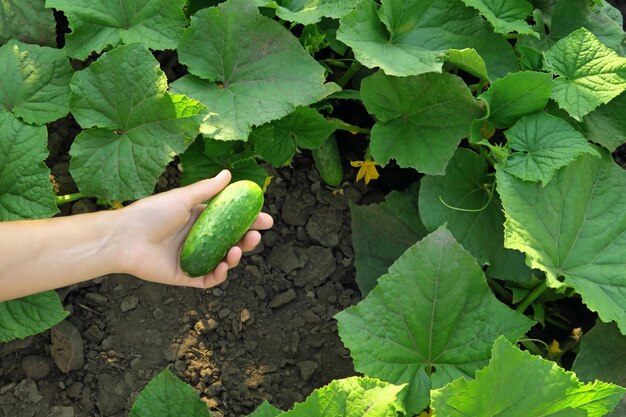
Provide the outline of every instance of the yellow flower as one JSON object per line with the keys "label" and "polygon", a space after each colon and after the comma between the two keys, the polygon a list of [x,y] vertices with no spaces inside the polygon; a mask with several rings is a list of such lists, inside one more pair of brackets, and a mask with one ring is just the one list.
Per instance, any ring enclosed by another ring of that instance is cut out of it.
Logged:
{"label": "yellow flower", "polygon": [[364,178],[365,184],[368,184],[370,180],[374,180],[379,178],[379,174],[376,167],[378,165],[375,161],[369,160],[364,161],[350,161],[351,166],[355,167],[359,167],[356,180],[357,182]]}
{"label": "yellow flower", "polygon": [[553,354],[558,354],[562,352],[561,348],[560,350],[560,345],[558,341],[557,340],[553,340],[549,347],[549,353],[555,355]]}

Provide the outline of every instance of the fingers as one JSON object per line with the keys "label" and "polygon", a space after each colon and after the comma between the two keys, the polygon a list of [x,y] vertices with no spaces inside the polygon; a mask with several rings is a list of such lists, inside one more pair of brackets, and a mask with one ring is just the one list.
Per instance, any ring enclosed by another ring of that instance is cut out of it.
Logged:
{"label": "fingers", "polygon": [[244,252],[249,252],[253,250],[260,243],[261,239],[261,235],[258,231],[252,230],[246,233],[242,239],[238,242],[237,246]]}
{"label": "fingers", "polygon": [[241,259],[242,253],[242,249],[236,246],[230,249],[222,262],[220,262],[214,270],[203,277],[191,278],[185,276],[187,286],[197,288],[207,289],[218,285],[222,283],[226,280],[228,270],[237,266]]}
{"label": "fingers", "polygon": [[228,185],[232,177],[228,170],[222,170],[219,174],[212,178],[199,181],[193,184],[177,189],[177,191],[188,207],[192,207],[209,199],[217,194]]}
{"label": "fingers", "polygon": [[263,230],[270,229],[273,225],[273,219],[269,214],[265,213],[260,213],[259,215],[253,224],[252,223],[251,229],[259,230]]}

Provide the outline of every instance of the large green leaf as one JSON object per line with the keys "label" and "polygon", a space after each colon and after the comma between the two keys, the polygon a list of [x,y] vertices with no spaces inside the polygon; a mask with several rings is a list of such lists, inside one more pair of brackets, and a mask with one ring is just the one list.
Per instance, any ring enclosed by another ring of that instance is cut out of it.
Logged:
{"label": "large green leaf", "polygon": [[352,243],[355,253],[356,281],[363,296],[367,295],[376,285],[379,277],[387,272],[389,266],[412,245],[427,234],[420,220],[417,205],[417,193],[411,190],[402,192],[394,191],[386,196],[386,202],[361,206],[350,204],[352,231]]}
{"label": "large green leaf", "polygon": [[310,149],[317,149],[335,130],[334,126],[330,123],[316,110],[306,107],[299,107],[293,112],[279,120],[268,123],[253,129],[250,138],[257,156],[275,166],[282,166],[290,162],[295,153],[297,148]]}
{"label": "large green leaf", "polygon": [[246,417],[275,417],[281,414],[283,412],[277,408],[273,406],[267,401],[263,401],[263,403],[256,408],[254,412]]}
{"label": "large green leaf", "polygon": [[585,385],[579,381],[573,373],[565,371],[555,363],[519,350],[508,342],[504,337],[500,337],[494,345],[492,359],[487,367],[477,372],[475,380],[459,379],[443,388],[433,392],[433,417],[556,417],[601,417],[612,409],[626,390],[611,384],[600,382]]}
{"label": "large green leaf", "polygon": [[626,90],[626,58],[621,57],[613,50],[605,46],[590,32],[584,27],[573,32],[559,41],[545,53],[545,69],[552,72],[558,76],[553,82],[552,98],[575,119],[579,121],[587,114],[600,105],[608,102]]}
{"label": "large green leaf", "polygon": [[601,4],[593,4],[588,0],[558,0],[552,17],[549,37],[551,41],[557,41],[565,37],[572,32],[582,27],[586,28],[592,33],[606,46],[619,52],[622,48],[624,37],[623,20],[620,11],[616,9],[605,1],[601,1]]}
{"label": "large green leaf", "polygon": [[372,378],[351,377],[344,379],[332,381],[329,385],[313,391],[303,403],[298,403],[289,411],[279,414],[282,417],[395,417],[401,409],[397,403],[397,396],[403,387],[385,383]]}
{"label": "large green leaf", "polygon": [[504,249],[503,226],[504,220],[501,203],[493,186],[495,180],[488,172],[488,165],[484,158],[467,149],[459,148],[447,167],[444,176],[435,176],[427,175],[422,178],[419,196],[419,207],[420,215],[427,229],[432,231],[445,224],[458,242],[475,257],[480,265],[489,265],[497,271],[501,279],[520,281],[530,278],[531,272],[524,264],[524,257],[520,252]]}
{"label": "large green leaf", "polygon": [[56,46],[56,25],[52,10],[45,9],[45,0],[0,0],[0,45],[3,45],[11,39],[18,40],[26,43],[52,47]]}
{"label": "large green leaf", "polygon": [[69,313],[64,310],[56,293],[51,291],[41,293],[9,301],[0,302],[0,343],[7,342],[14,339],[20,339],[37,334],[52,327],[64,319]]}
{"label": "large green leaf", "polygon": [[71,82],[71,107],[74,117],[83,128],[96,127],[81,132],[76,138],[71,149],[71,172],[82,193],[112,200],[132,200],[152,194],[158,178],[175,155],[183,152],[197,135],[201,117],[197,115],[205,108],[200,103],[179,95],[173,95],[167,92],[167,81],[157,62],[146,48],[138,43],[119,47],[105,54],[85,70],[76,73]]}
{"label": "large green leaf", "polygon": [[[591,331],[583,336],[580,346],[580,351],[575,360],[572,369],[580,380],[587,382],[591,382],[597,379],[626,387],[626,336],[621,335],[616,326],[598,321]],[[614,417],[621,417],[626,415],[626,398],[624,396],[614,411],[607,416]]]}
{"label": "large green leaf", "polygon": [[508,34],[512,32],[539,37],[539,34],[525,21],[531,14],[533,7],[528,1],[524,0],[462,0],[469,7],[476,8],[487,20],[493,26],[496,33]]}
{"label": "large green leaf", "polygon": [[229,0],[215,7],[202,10],[192,17],[191,26],[184,31],[178,50],[181,62],[187,65],[191,74],[181,78],[171,85],[173,89],[203,102],[213,114],[203,122],[202,133],[220,140],[247,140],[251,128],[288,115],[298,106],[306,106],[318,101],[338,88],[335,84],[325,84],[324,69],[305,51],[296,38],[276,22],[260,15],[252,0]]}
{"label": "large green leaf", "polygon": [[481,18],[475,10],[465,7],[461,1],[437,0],[383,0],[380,10],[374,0],[362,0],[353,11],[342,18],[337,38],[351,47],[357,59],[363,64],[372,68],[379,67],[390,75],[403,76],[416,75],[428,72],[441,72],[446,50],[471,48],[475,49],[485,61],[490,77],[496,79],[519,68],[511,46],[500,36],[496,35],[489,24]]}
{"label": "large green leaf", "polygon": [[494,81],[488,90],[479,97],[489,102],[490,115],[488,120],[497,128],[503,128],[510,127],[521,117],[544,109],[550,97],[552,86],[552,78],[551,74],[529,71],[523,71],[509,74],[501,79]]}
{"label": "large green leaf", "polygon": [[505,246],[526,253],[530,266],[545,271],[550,286],[556,288],[564,286],[574,287],[590,309],[597,312],[604,322],[616,321],[622,332],[626,333],[626,233],[626,194],[619,191],[626,188],[626,173],[613,162],[608,152],[601,150],[602,159],[585,153],[575,162],[559,170],[545,187],[537,183],[522,181],[500,168],[497,171],[497,184],[506,214],[505,231]]}
{"label": "large green leaf", "polygon": [[411,167],[428,174],[444,174],[446,165],[463,137],[467,136],[472,120],[481,117],[484,112],[482,105],[476,101],[461,78],[447,73],[442,74],[432,73],[400,78],[388,76],[381,71],[363,80],[361,94],[363,102],[370,113],[376,116],[377,122],[372,129],[370,149],[373,157],[379,164],[384,165],[394,158],[400,167]]}
{"label": "large green leaf", "polygon": [[179,379],[167,369],[165,369],[152,379],[140,393],[134,403],[129,415],[129,417],[175,417],[179,416],[192,417],[208,417],[211,415],[206,404],[199,399],[197,394],[193,388]]}
{"label": "large green leaf", "polygon": [[[257,183],[260,187],[264,187],[267,176],[267,172],[258,164],[254,158],[248,155],[240,153],[235,153],[235,149],[241,142],[235,141],[223,142],[215,140],[198,138],[180,157],[183,170],[183,175],[181,181],[181,185],[187,185],[216,175],[224,169],[229,169],[232,175],[232,182],[246,179]],[[229,149],[223,149],[225,144]]]}
{"label": "large green leaf", "polygon": [[62,10],[69,20],[69,25],[72,31],[66,38],[65,50],[68,56],[80,59],[86,59],[93,51],[98,52],[110,47],[115,47],[122,44],[141,43],[146,47],[157,50],[175,49],[182,32],[187,22],[182,10],[186,0],[46,0],[46,6]]}
{"label": "large green leaf", "polygon": [[324,17],[334,18],[337,19],[342,17],[353,9],[356,4],[360,0],[263,0],[256,0],[256,4],[260,7],[270,7],[276,9],[276,15],[282,19],[307,25],[316,23]]}
{"label": "large green leaf", "polygon": [[393,383],[409,383],[407,398],[407,412],[416,414],[429,404],[429,387],[438,388],[458,378],[472,377],[474,372],[487,363],[493,343],[501,334],[514,341],[531,327],[532,321],[497,301],[488,287],[484,274],[472,256],[460,245],[446,229],[440,228],[410,248],[389,268],[389,272],[380,278],[377,286],[360,303],[337,314],[339,334],[346,347],[351,350],[356,371]]}
{"label": "large green leaf", "polygon": [[0,74],[0,112],[11,112],[16,116],[28,123],[42,125],[64,116],[69,112],[69,84],[72,73],[72,69],[66,57],[60,50],[26,44],[12,40],[0,47]]}
{"label": "large green leaf", "polygon": [[588,114],[583,118],[582,129],[588,139],[597,143],[603,146],[611,152],[626,142],[626,117],[623,116],[626,114],[626,92],[622,94],[608,103],[599,107],[594,111]]}
{"label": "large green leaf", "polygon": [[599,157],[600,155],[584,136],[564,120],[544,112],[539,112],[534,114],[525,116],[505,132],[509,147],[517,151],[508,157],[503,167],[508,172],[525,181],[541,181],[544,186],[550,181],[557,170],[575,161],[577,157],[584,153]]}
{"label": "large green leaf", "polygon": [[50,179],[50,171],[43,162],[48,155],[47,144],[47,131],[45,127],[37,127],[25,124],[9,113],[0,113],[0,221],[53,217],[58,212]]}

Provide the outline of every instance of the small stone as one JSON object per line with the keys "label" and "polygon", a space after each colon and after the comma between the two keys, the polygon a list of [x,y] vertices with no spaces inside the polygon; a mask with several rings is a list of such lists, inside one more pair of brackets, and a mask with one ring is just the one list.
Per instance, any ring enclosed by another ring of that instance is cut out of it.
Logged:
{"label": "small stone", "polygon": [[301,377],[304,381],[308,381],[312,376],[315,372],[318,366],[316,362],[308,360],[307,361],[303,361],[298,363],[297,366],[299,368]]}
{"label": "small stone", "polygon": [[91,341],[95,343],[100,343],[104,338],[106,336],[104,332],[94,324],[93,323],[90,327],[85,330],[84,334],[87,339],[87,340]]}
{"label": "small stone", "polygon": [[35,382],[31,378],[26,378],[19,383],[15,388],[14,395],[20,399],[25,402],[34,403],[38,403],[43,397],[39,391]]}
{"label": "small stone", "polygon": [[303,255],[301,251],[297,251],[294,245],[294,241],[274,247],[267,258],[267,263],[271,266],[275,267],[287,274],[299,268],[302,268],[308,261],[307,257]]}
{"label": "small stone", "polygon": [[123,298],[121,304],[121,310],[122,312],[126,312],[134,309],[138,306],[139,300],[137,296],[133,295],[129,295],[129,296]]}
{"label": "small stone", "polygon": [[15,388],[17,384],[13,382],[12,382],[0,387],[0,396],[4,395]]}
{"label": "small stone", "polygon": [[98,293],[91,292],[87,292],[85,295],[85,299],[92,305],[103,305],[107,303],[108,302],[108,298]]}
{"label": "small stone", "polygon": [[218,311],[218,317],[221,319],[227,318],[231,311],[230,309],[225,307],[226,308],[223,308]]}
{"label": "small stone", "polygon": [[269,230],[263,233],[262,241],[265,243],[263,244],[267,247],[271,247],[274,246],[278,239],[278,233],[272,230]]}
{"label": "small stone", "polygon": [[262,300],[264,300],[266,297],[266,292],[264,287],[260,285],[254,285],[254,291],[258,298]]}
{"label": "small stone", "polygon": [[22,360],[22,368],[26,376],[36,381],[44,378],[48,375],[50,371],[50,367],[48,362],[45,358],[38,356],[34,355],[25,356]]}
{"label": "small stone", "polygon": [[217,327],[217,322],[213,319],[212,318],[206,319],[203,318],[198,321],[194,327],[194,330],[200,334],[203,334],[208,333],[216,329]]}
{"label": "small stone", "polygon": [[68,387],[67,386],[66,392],[67,396],[72,399],[77,399],[81,397],[82,392],[84,385],[80,382],[75,382]]}
{"label": "small stone", "polygon": [[252,317],[250,312],[248,309],[244,308],[240,313],[240,320],[243,324],[244,323],[248,322],[251,318]]}
{"label": "small stone", "polygon": [[161,320],[165,318],[165,312],[161,309],[157,307],[154,310],[152,313],[153,318],[157,320]]}
{"label": "small stone", "polygon": [[83,341],[76,327],[67,321],[62,321],[51,329],[51,354],[57,367],[65,374],[71,371],[81,369],[84,364]]}
{"label": "small stone", "polygon": [[286,291],[275,296],[272,300],[269,305],[272,308],[277,308],[286,304],[292,301],[296,298],[296,294],[294,290],[290,289]]}
{"label": "small stone", "polygon": [[73,407],[69,406],[53,406],[55,407],[51,407],[48,413],[47,417],[75,417],[75,411]]}

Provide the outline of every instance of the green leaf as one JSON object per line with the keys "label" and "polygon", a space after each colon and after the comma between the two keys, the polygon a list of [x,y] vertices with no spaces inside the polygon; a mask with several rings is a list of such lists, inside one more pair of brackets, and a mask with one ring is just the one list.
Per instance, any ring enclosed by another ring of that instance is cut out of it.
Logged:
{"label": "green leaf", "polygon": [[539,34],[525,21],[531,15],[533,8],[532,4],[525,0],[462,0],[466,6],[475,8],[481,13],[494,28],[495,33],[507,34],[512,32],[516,32],[520,34],[534,36],[538,38]]}
{"label": "green leaf", "polygon": [[316,110],[306,107],[299,107],[293,112],[279,120],[265,124],[253,129],[250,138],[257,156],[275,166],[282,166],[290,162],[298,147],[305,149],[315,149],[334,132],[335,128]]}
{"label": "green leaf", "polygon": [[112,0],[46,0],[46,6],[62,10],[67,17],[72,32],[65,37],[66,43],[64,49],[68,56],[79,59],[85,59],[94,51],[98,53],[105,49],[118,46],[124,44],[141,43],[147,48],[158,50],[175,49],[182,32],[187,22],[182,10],[186,0],[128,0],[124,1]]}
{"label": "green leaf", "polygon": [[251,128],[286,116],[299,106],[306,106],[318,101],[339,88],[334,83],[324,84],[325,78],[324,69],[305,51],[296,38],[277,22],[261,16],[252,0],[229,0],[215,7],[202,10],[192,17],[191,26],[184,31],[178,50],[180,61],[186,65],[191,74],[181,78],[171,85],[173,89],[203,102],[213,114],[203,121],[202,133],[220,140],[247,140]]}
{"label": "green leaf", "polygon": [[626,58],[620,57],[616,52],[605,46],[587,29],[582,28],[573,32],[558,42],[545,53],[545,69],[559,76],[553,81],[552,98],[575,119],[579,121],[587,114],[600,105],[608,102],[626,90]]}
{"label": "green leaf", "polygon": [[429,72],[441,72],[445,54],[450,49],[460,49],[471,48],[475,49],[487,65],[490,78],[498,78],[519,68],[511,46],[501,37],[495,34],[489,24],[480,17],[476,11],[466,7],[460,1],[438,0],[383,0],[380,10],[374,0],[362,0],[353,11],[341,19],[337,38],[352,48],[357,59],[364,65],[371,68],[379,67],[389,75],[402,76],[416,75]]}
{"label": "green leaf", "polygon": [[407,410],[409,415],[419,413],[428,403],[429,378],[433,388],[438,388],[458,378],[472,377],[474,372],[488,362],[493,341],[502,334],[513,341],[531,327],[532,321],[497,301],[487,285],[485,276],[473,257],[456,242],[449,231],[441,227],[407,250],[389,269],[387,274],[379,278],[378,284],[361,303],[336,314],[340,337],[350,351],[357,371],[393,383],[408,383]]}
{"label": "green leaf", "polygon": [[377,121],[372,129],[370,149],[373,157],[379,164],[384,165],[394,158],[400,167],[411,167],[428,174],[443,174],[448,161],[452,156],[462,138],[467,136],[472,120],[481,117],[484,112],[482,105],[476,101],[461,78],[447,73],[441,74],[432,73],[402,78],[390,77],[380,71],[362,81],[361,95],[368,112],[376,116]]}
{"label": "green leaf", "polygon": [[552,78],[550,74],[530,71],[524,71],[509,74],[503,78],[495,81],[486,92],[479,97],[489,102],[490,113],[489,120],[495,127],[500,129],[512,126],[522,116],[543,110],[548,102],[552,88]]}
{"label": "green leaf", "polygon": [[304,25],[313,24],[319,22],[323,17],[327,17],[336,19],[340,18],[352,10],[359,0],[279,0],[275,1],[261,0],[256,0],[256,4],[260,7],[270,7],[276,9],[276,15],[280,18],[292,22],[300,23]]}
{"label": "green leaf", "polygon": [[433,392],[433,417],[526,417],[530,416],[571,417],[577,416],[598,417],[603,416],[614,407],[625,390],[615,385],[599,382],[585,385],[581,383],[573,373],[565,371],[555,363],[519,350],[501,336],[495,343],[491,360],[487,367],[477,372],[475,380],[459,379],[443,388]]}
{"label": "green leaf", "polygon": [[290,410],[279,415],[282,417],[396,417],[397,412],[401,410],[397,404],[397,396],[403,387],[388,384],[371,378],[352,377],[344,379],[335,380],[325,387],[314,390],[303,403],[294,404],[296,405]]}
{"label": "green leaf", "polygon": [[26,43],[54,47],[56,46],[56,24],[52,10],[45,9],[45,0],[2,0],[0,3],[0,46],[12,39]]}
{"label": "green leaf", "polygon": [[389,266],[412,245],[427,234],[421,222],[417,208],[417,196],[415,192],[408,191],[402,192],[394,191],[386,196],[386,202],[364,206],[350,204],[352,231],[352,242],[355,253],[356,281],[362,296],[366,295],[376,286],[378,278],[387,272]]}
{"label": "green leaf", "polygon": [[41,293],[3,302],[0,302],[0,344],[15,339],[20,339],[37,334],[52,327],[63,320],[69,313],[64,310],[56,293],[51,291]]}
{"label": "green leaf", "polygon": [[599,107],[594,111],[588,114],[583,118],[582,129],[587,138],[603,146],[611,152],[626,142],[626,119],[624,116],[626,113],[626,92],[622,94],[608,103]]}
{"label": "green leaf", "polygon": [[622,48],[625,34],[624,33],[622,17],[620,12],[612,6],[606,2],[602,1],[601,4],[591,5],[589,0],[559,0],[556,5],[552,19],[550,31],[550,39],[555,42],[565,37],[572,32],[582,27],[586,28],[592,33],[606,46],[619,52]]}
{"label": "green leaf", "polygon": [[521,181],[501,168],[497,168],[497,184],[506,214],[505,231],[505,246],[526,253],[529,266],[546,271],[549,286],[554,288],[573,287],[590,309],[597,312],[604,322],[616,321],[622,332],[626,334],[626,261],[623,255],[626,249],[626,194],[616,191],[626,188],[626,172],[616,165],[606,151],[600,150],[602,159],[585,153],[575,162],[559,170],[545,187],[537,183]]}
{"label": "green leaf", "polygon": [[[521,253],[504,249],[503,229],[504,218],[500,201],[493,186],[495,179],[488,174],[488,165],[484,158],[467,149],[459,148],[450,162],[443,176],[424,176],[421,180],[419,199],[419,211],[427,230],[432,231],[445,224],[457,241],[474,256],[481,266],[487,264],[495,268],[501,275],[500,279],[519,280],[530,277],[531,272],[524,264],[524,258]],[[519,269],[516,273],[509,272],[509,269]]]}
{"label": "green leaf", "polygon": [[[224,142],[208,139],[204,139],[199,138],[180,156],[183,173],[181,181],[181,185],[185,186],[196,182],[200,180],[213,177],[224,169],[230,169],[232,176],[231,182],[246,179],[256,182],[259,186],[263,188],[267,177],[267,173],[263,168],[259,166],[254,158],[250,157],[245,157],[239,160],[235,153],[235,149],[241,142],[234,141]],[[230,150],[224,149],[222,144],[229,146]]]}
{"label": "green leaf", "polygon": [[72,73],[72,69],[66,57],[60,50],[26,44],[11,40],[0,48],[0,72],[2,76],[0,80],[0,112],[11,112],[17,117],[28,123],[40,125],[53,121],[66,115],[69,111],[69,84]]}
{"label": "green leaf", "polygon": [[[608,324],[598,321],[591,331],[584,335],[580,344],[580,352],[576,357],[572,369],[580,380],[586,382],[591,382],[597,379],[626,387],[626,336],[621,335],[615,324]],[[626,399],[624,396],[614,411],[607,416],[614,417],[626,416]]]}
{"label": "green leaf", "polygon": [[156,60],[146,48],[138,43],[119,47],[105,54],[86,69],[76,73],[71,82],[71,111],[78,123],[84,128],[95,127],[81,132],[76,138],[71,149],[71,173],[83,194],[119,201],[136,199],[152,194],[157,180],[173,157],[186,149],[198,133],[200,119],[198,115],[204,108],[200,103],[179,95],[173,95],[167,92],[167,81]]}
{"label": "green leaf", "polygon": [[256,409],[253,413],[248,415],[247,417],[275,417],[282,413],[282,410],[279,409],[270,404],[266,399]]}
{"label": "green leaf", "polygon": [[461,50],[453,49],[448,50],[444,55],[444,59],[446,63],[462,70],[470,74],[475,76],[481,80],[488,80],[489,78],[484,60],[483,60],[476,50],[470,48],[466,48]]}
{"label": "green leaf", "polygon": [[175,417],[179,416],[192,417],[208,417],[211,415],[208,410],[207,406],[198,398],[198,395],[193,388],[180,380],[167,369],[164,369],[147,384],[136,399],[130,412],[129,417]]}
{"label": "green leaf", "polygon": [[0,131],[2,135],[0,139],[0,221],[45,218],[51,217],[58,212],[52,187],[49,180],[50,171],[43,162],[48,155],[47,144],[47,131],[45,127],[37,127],[25,124],[9,113],[0,113]]}
{"label": "green leaf", "polygon": [[591,144],[587,142],[586,138],[568,123],[562,119],[543,112],[539,112],[522,118],[504,133],[508,140],[509,147],[517,151],[509,156],[503,167],[508,172],[525,181],[541,181],[543,185],[548,184],[557,170],[571,163],[584,153],[600,157],[600,155]]}

